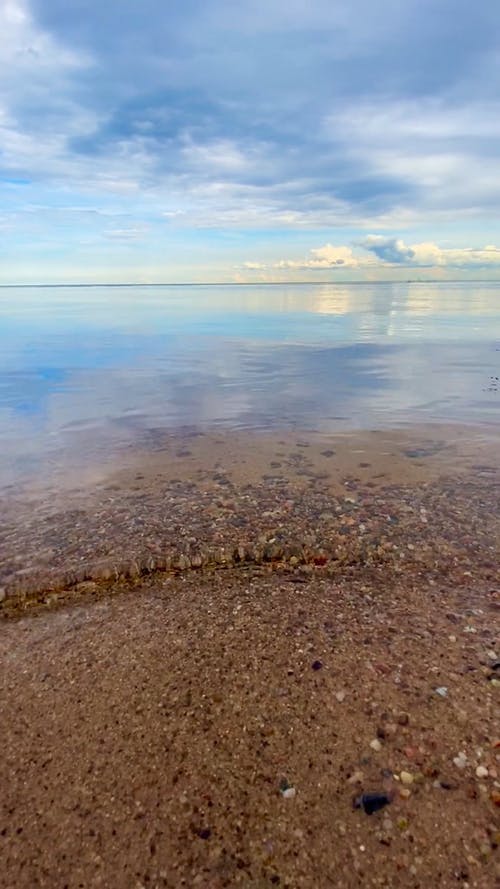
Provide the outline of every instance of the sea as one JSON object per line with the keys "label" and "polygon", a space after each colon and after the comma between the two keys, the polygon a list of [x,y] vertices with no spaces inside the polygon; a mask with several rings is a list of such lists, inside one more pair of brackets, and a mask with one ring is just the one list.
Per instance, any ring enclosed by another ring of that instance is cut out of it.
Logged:
{"label": "sea", "polygon": [[152,435],[234,431],[254,434],[276,430],[335,432],[382,429],[434,423],[500,429],[500,283],[440,283],[112,286],[0,287],[0,487],[13,489],[29,480],[84,466],[114,464],[123,450],[144,445]]}

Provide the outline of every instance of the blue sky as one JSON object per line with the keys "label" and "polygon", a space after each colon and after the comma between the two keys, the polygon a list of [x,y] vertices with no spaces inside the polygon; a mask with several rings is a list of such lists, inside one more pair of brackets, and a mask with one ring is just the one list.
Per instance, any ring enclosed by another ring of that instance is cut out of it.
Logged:
{"label": "blue sky", "polygon": [[197,281],[362,280],[424,278],[500,278],[500,17],[496,0],[317,0],[182,0],[70,0],[3,0],[0,11],[0,282]]}

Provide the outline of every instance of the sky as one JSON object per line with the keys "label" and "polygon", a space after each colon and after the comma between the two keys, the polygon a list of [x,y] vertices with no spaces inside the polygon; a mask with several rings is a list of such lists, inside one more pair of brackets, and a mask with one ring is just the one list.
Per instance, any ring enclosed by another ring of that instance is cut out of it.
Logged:
{"label": "sky", "polygon": [[496,0],[286,0],[41,0],[0,0],[0,283],[241,282],[464,279],[500,279],[500,17]]}

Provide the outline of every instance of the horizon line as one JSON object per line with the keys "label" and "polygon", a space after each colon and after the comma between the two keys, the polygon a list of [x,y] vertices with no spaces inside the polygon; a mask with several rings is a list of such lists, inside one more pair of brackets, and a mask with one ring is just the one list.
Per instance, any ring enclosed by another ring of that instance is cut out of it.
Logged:
{"label": "horizon line", "polygon": [[411,284],[432,284],[475,283],[496,284],[500,283],[500,279],[478,279],[456,278],[444,279],[418,279],[396,280],[390,279],[339,281],[295,281],[291,280],[277,281],[230,282],[226,281],[214,282],[124,282],[78,282],[56,283],[45,282],[37,283],[20,283],[0,284],[0,289],[24,288],[28,287],[39,288],[72,288],[95,287],[212,287],[285,286],[320,286],[331,285],[335,286],[356,285]]}

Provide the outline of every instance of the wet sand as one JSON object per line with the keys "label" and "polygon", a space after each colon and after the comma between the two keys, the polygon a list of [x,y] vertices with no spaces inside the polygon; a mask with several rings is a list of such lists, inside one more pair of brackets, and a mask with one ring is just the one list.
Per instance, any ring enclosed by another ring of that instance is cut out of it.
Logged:
{"label": "wet sand", "polygon": [[117,581],[165,570],[186,570],[251,562],[300,563],[326,559],[331,569],[376,562],[394,566],[399,559],[404,569],[414,557],[423,564],[461,558],[463,549],[493,546],[492,559],[495,555],[500,467],[495,429],[442,426],[324,436],[310,432],[269,435],[214,434],[152,435],[147,448],[120,454],[114,470],[83,477],[71,475],[58,478],[56,487],[39,485],[3,493],[0,532],[0,608],[11,610],[79,590],[83,584],[114,585]]}
{"label": "wet sand", "polygon": [[[2,887],[94,887],[305,887],[492,887],[499,878],[500,726],[498,718],[500,577],[498,568],[500,479],[497,452],[484,432],[466,435],[441,429],[323,438],[309,433],[256,443],[213,438],[213,450],[197,436],[163,442],[97,484],[48,499],[26,493],[10,496],[1,534],[3,609],[0,643],[2,719],[0,733]],[[372,816],[352,804],[362,793],[385,793],[387,805]]]}

